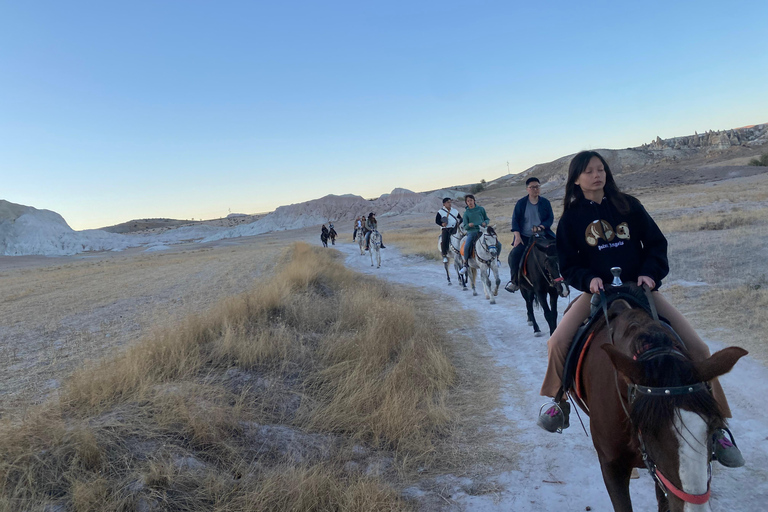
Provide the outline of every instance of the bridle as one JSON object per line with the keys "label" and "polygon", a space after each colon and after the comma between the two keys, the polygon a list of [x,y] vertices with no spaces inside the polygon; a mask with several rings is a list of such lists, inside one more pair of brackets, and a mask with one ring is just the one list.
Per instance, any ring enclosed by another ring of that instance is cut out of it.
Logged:
{"label": "bridle", "polygon": [[[665,496],[670,492],[683,501],[688,503],[700,505],[705,503],[709,500],[711,492],[711,461],[709,462],[708,471],[707,489],[705,493],[696,495],[688,493],[678,488],[667,478],[662,474],[649,454],[640,431],[638,430],[639,447],[644,464]],[[703,381],[697,383],[681,386],[654,387],[635,384],[628,384],[628,395],[627,402],[631,406],[639,394],[655,398],[685,395],[705,391],[711,391],[709,385]],[[658,347],[645,350],[641,350],[634,354],[633,359],[639,362],[646,362],[659,357],[670,356],[688,360],[684,353],[675,348],[669,347]],[[610,338],[611,344],[615,346],[612,329],[609,324],[607,312],[607,303],[605,292],[601,291],[600,300]],[[618,371],[614,368],[617,391],[623,410],[631,424],[631,417],[618,387]],[[651,305],[654,319],[659,321],[650,291],[646,287],[646,294]]]}
{"label": "bridle", "polygon": [[[544,268],[538,258],[533,258],[537,266],[543,276],[544,276],[547,283],[551,288],[557,288],[557,284],[564,284],[564,279],[561,275],[556,278],[552,278],[552,276],[548,269]],[[545,255],[546,259],[550,257],[546,254],[546,250],[544,250]],[[534,249],[536,249],[535,244],[537,243],[533,242],[534,246]]]}
{"label": "bridle", "polygon": [[[695,495],[688,493],[678,488],[667,478],[663,475],[649,455],[641,433],[638,429],[638,436],[639,446],[644,464],[666,497],[668,491],[683,501],[688,503],[700,505],[705,503],[709,500],[711,492],[711,460],[708,465],[707,492]],[[628,384],[628,404],[632,404],[639,394],[652,397],[665,397],[685,395],[705,391],[711,391],[709,385],[703,381],[697,383],[681,386],[658,387],[644,386],[636,384]],[[636,361],[645,362],[660,357],[667,356],[678,357],[682,359],[688,359],[682,352],[674,348],[664,347],[660,347],[642,351],[633,357]]]}
{"label": "bridle", "polygon": [[[488,261],[484,259],[479,256],[479,251],[476,250],[474,256],[483,263],[490,266],[492,262],[495,258],[488,244],[487,243],[486,238],[491,237],[496,241],[496,235],[490,235],[486,233],[482,233],[479,239],[481,246],[485,252],[491,255],[491,257]],[[494,250],[496,246],[494,242]]]}

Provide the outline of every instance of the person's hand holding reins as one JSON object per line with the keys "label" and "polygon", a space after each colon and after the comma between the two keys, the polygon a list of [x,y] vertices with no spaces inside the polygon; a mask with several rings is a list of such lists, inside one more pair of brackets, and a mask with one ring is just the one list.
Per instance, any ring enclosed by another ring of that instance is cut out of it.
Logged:
{"label": "person's hand holding reins", "polygon": [[655,281],[650,277],[641,275],[638,278],[637,284],[639,288],[643,286],[643,284],[647,284],[650,290],[653,290],[655,287]]}
{"label": "person's hand holding reins", "polygon": [[516,231],[513,231],[513,245],[512,243],[513,248],[521,244],[522,244],[522,239],[520,233]]}
{"label": "person's hand holding reins", "polygon": [[591,280],[589,289],[591,294],[596,294],[600,292],[600,290],[603,290],[604,288],[603,282],[601,278],[597,277],[596,277]]}
{"label": "person's hand holding reins", "polygon": [[471,222],[469,222],[468,224],[468,228],[469,226],[470,228],[476,226]]}

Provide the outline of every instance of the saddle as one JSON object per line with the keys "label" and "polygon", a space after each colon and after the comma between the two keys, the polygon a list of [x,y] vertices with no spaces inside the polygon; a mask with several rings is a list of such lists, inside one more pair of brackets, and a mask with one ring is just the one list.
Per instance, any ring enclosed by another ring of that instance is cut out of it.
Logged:
{"label": "saddle", "polygon": [[526,247],[524,256],[521,258],[518,270],[518,283],[520,283],[522,278],[527,278],[527,262],[529,257],[533,250],[534,246],[537,246],[541,249],[546,251],[548,247],[556,243],[555,239],[544,236],[532,236],[529,241]]}
{"label": "saddle", "polygon": [[[590,315],[578,330],[570,346],[566,359],[563,371],[563,380],[561,394],[575,388],[576,393],[581,399],[580,386],[580,372],[581,364],[588,350],[594,334],[593,328],[598,320],[604,316],[603,306],[599,295],[595,294],[592,298],[591,311]],[[651,307],[642,289],[634,285],[608,286],[605,291],[606,299],[605,312],[615,300],[624,300],[633,308],[642,308],[652,315]]]}

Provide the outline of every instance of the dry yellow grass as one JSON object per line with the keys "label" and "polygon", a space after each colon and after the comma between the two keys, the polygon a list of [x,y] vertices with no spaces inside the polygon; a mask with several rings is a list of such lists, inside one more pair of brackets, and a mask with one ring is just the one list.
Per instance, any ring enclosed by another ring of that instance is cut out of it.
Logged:
{"label": "dry yellow grass", "polygon": [[258,276],[268,271],[270,263],[285,247],[287,235],[279,240],[267,235],[256,243],[231,242],[227,246],[175,249],[158,253],[106,253],[65,258],[0,258],[0,378],[5,392],[0,395],[0,417],[23,415],[25,408],[55,392],[63,378],[82,365],[83,359],[98,359],[111,355],[158,325],[176,321],[190,314],[207,310],[224,297],[240,293],[249,288]]}
{"label": "dry yellow grass", "polygon": [[[38,510],[53,503],[76,510],[133,510],[139,508],[170,510],[402,510],[410,507],[382,477],[395,471],[440,463],[439,443],[450,436],[458,423],[456,406],[473,407],[469,401],[481,402],[481,393],[450,397],[457,378],[444,329],[407,296],[384,284],[347,271],[329,251],[296,244],[290,260],[279,266],[275,277],[251,291],[224,301],[210,311],[196,313],[174,327],[159,328],[114,359],[93,363],[74,375],[61,390],[61,399],[31,412],[22,424],[5,423],[0,431],[0,510]],[[291,450],[270,442],[270,431],[301,440]],[[366,476],[366,466],[384,468]]]}

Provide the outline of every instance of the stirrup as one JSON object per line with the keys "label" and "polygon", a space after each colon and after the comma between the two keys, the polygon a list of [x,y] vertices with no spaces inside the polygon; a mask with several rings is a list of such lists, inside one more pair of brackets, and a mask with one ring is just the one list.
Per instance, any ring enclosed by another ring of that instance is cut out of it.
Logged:
{"label": "stirrup", "polygon": [[[566,401],[559,402],[555,401],[549,402],[542,405],[539,412],[539,416],[537,420],[537,425],[538,425],[549,432],[562,434],[562,431],[570,426],[569,420],[570,408],[570,404]],[[545,407],[547,411],[553,407],[555,407],[559,412],[561,416],[561,421],[559,426],[552,425],[548,426],[543,423],[542,418],[545,412]],[[554,430],[553,430],[549,427],[554,427]]]}

